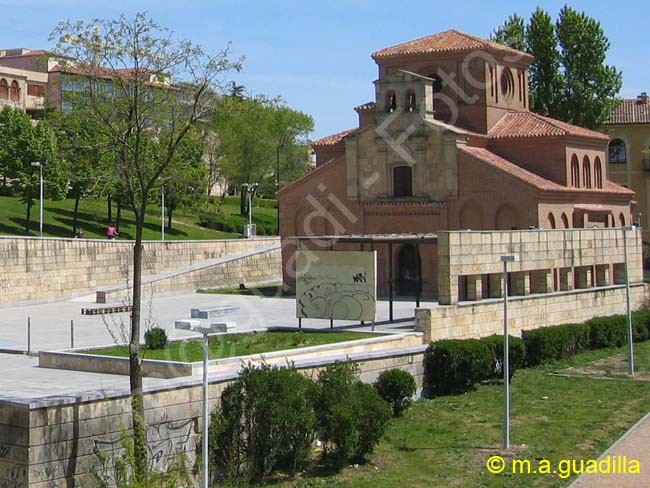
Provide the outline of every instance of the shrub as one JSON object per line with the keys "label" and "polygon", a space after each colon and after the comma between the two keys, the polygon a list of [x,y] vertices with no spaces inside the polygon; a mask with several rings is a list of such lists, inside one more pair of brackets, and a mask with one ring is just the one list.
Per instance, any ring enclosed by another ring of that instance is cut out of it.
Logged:
{"label": "shrub", "polygon": [[306,464],[314,434],[315,417],[310,401],[313,396],[314,383],[294,369],[283,368],[279,369],[264,365],[259,367],[249,366],[244,369],[239,379],[227,387],[222,395],[221,408],[212,414],[212,426],[209,433],[211,442],[211,461],[220,477],[230,480],[242,479],[248,482],[260,479],[276,470],[284,470],[294,473]]}
{"label": "shrub", "polygon": [[318,389],[313,399],[317,429],[324,446],[323,454],[325,463],[339,468],[352,458],[359,459],[370,453],[379,440],[390,417],[390,406],[383,400],[372,386],[363,384],[357,379],[358,369],[354,364],[337,362],[320,371],[318,379]]}
{"label": "shrub", "polygon": [[613,347],[619,347],[627,343],[628,339],[628,332],[627,317],[622,315],[607,317],[600,317],[592,319],[587,322],[590,328],[590,336],[591,348],[595,349]]}
{"label": "shrub", "polygon": [[590,326],[586,324],[575,324],[541,328],[523,332],[523,339],[525,343],[526,353],[526,361],[529,366],[537,365],[546,361],[562,359],[572,356],[590,348]]}
{"label": "shrub", "polygon": [[152,350],[161,349],[165,349],[167,345],[168,341],[168,337],[166,332],[163,328],[157,327],[153,327],[145,332],[144,338],[145,340],[145,348]]}
{"label": "shrub", "polygon": [[[503,355],[504,345],[504,335],[494,335],[481,339],[491,350],[493,359],[492,378],[503,378],[503,367],[504,359]],[[511,380],[516,370],[525,367],[526,357],[526,350],[523,340],[517,337],[509,336],[509,364],[510,368],[509,375],[509,380]]]}
{"label": "shrub", "polygon": [[433,343],[425,359],[425,395],[433,396],[468,392],[476,382],[491,377],[493,369],[493,360],[492,351],[486,342],[475,339],[465,340],[444,340]]}
{"label": "shrub", "polygon": [[408,372],[398,369],[391,369],[381,373],[374,385],[381,397],[391,405],[394,417],[399,417],[410,404],[411,398],[416,393],[416,383],[414,377]]}

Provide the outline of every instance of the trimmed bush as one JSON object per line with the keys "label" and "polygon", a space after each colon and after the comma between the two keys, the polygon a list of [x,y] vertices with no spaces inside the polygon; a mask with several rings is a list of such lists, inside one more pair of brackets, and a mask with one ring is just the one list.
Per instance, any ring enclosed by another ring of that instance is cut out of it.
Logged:
{"label": "trimmed bush", "polygon": [[524,331],[522,335],[526,350],[526,365],[533,366],[547,361],[567,358],[586,350],[590,348],[590,326],[587,324],[576,324],[572,325],[565,325],[541,328],[532,330]]}
{"label": "trimmed bush", "polygon": [[312,406],[314,383],[294,369],[278,368],[263,365],[259,367],[251,366],[244,368],[240,378],[225,389],[221,399],[221,408],[212,413],[212,426],[210,430],[211,450],[211,463],[216,466],[219,477],[231,480],[257,481],[276,470],[294,473],[303,468],[307,461],[314,435],[315,418]]}
{"label": "trimmed bush", "polygon": [[492,376],[493,368],[493,357],[491,347],[484,341],[473,339],[464,340],[445,340],[434,342],[425,358],[425,395],[430,396],[463,393],[472,389],[475,383]]}
{"label": "trimmed bush", "polygon": [[346,464],[352,459],[360,460],[371,452],[383,433],[391,414],[390,406],[383,400],[372,386],[364,384],[357,379],[358,369],[355,364],[336,362],[320,372],[318,379],[318,389],[313,402],[316,418],[317,429],[324,446],[323,455],[325,463],[338,468]]}
{"label": "trimmed bush", "polygon": [[[504,359],[503,355],[504,345],[504,335],[494,335],[480,339],[482,342],[486,343],[492,352],[493,361],[492,376],[495,378],[503,378],[503,367]],[[509,380],[511,380],[516,370],[525,367],[526,357],[526,350],[523,340],[517,337],[509,336],[509,363],[510,367],[509,376]]]}
{"label": "trimmed bush", "polygon": [[412,398],[416,391],[416,382],[413,376],[408,372],[398,369],[391,369],[381,373],[374,385],[381,397],[391,405],[394,417],[399,417],[409,406]]}
{"label": "trimmed bush", "polygon": [[147,349],[154,350],[165,349],[167,345],[168,341],[168,337],[166,332],[163,328],[157,327],[153,327],[145,332],[144,338],[145,340],[145,346]]}
{"label": "trimmed bush", "polygon": [[628,342],[628,332],[627,317],[622,315],[618,315],[607,317],[600,317],[592,319],[587,322],[590,328],[590,336],[591,348],[595,349],[613,347],[620,347]]}

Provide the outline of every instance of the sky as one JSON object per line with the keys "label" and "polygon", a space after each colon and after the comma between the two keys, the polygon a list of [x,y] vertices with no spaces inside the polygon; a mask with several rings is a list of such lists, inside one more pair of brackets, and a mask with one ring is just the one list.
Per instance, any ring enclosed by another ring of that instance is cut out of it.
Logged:
{"label": "sky", "polygon": [[[539,4],[555,18],[566,1],[533,2],[528,0],[488,2],[484,0],[445,1],[329,0],[224,0],[146,1],[0,0],[3,24],[0,34],[0,48],[22,47],[32,49],[52,48],[49,36],[58,21],[99,18],[110,19],[143,11],[160,24],[173,30],[181,38],[192,40],[209,52],[217,53],[230,44],[233,58],[245,56],[243,72],[232,75],[233,80],[245,86],[249,93],[283,97],[290,106],[314,116],[316,126],[312,139],[357,126],[357,116],[352,107],[374,100],[373,82],[377,76],[377,66],[369,56],[376,50],[453,28],[487,38],[493,29],[515,12],[527,19]],[[587,0],[568,3],[574,8],[585,12],[600,21],[611,44],[607,62],[623,72],[623,87],[620,95],[629,98],[650,90],[650,45],[645,38],[648,27],[646,2],[641,0],[617,1]]]}

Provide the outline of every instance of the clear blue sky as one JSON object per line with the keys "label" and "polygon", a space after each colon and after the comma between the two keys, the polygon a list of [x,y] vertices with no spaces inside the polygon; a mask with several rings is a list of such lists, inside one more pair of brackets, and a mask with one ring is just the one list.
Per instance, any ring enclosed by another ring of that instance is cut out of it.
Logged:
{"label": "clear blue sky", "polygon": [[[64,19],[113,18],[124,12],[146,11],[161,24],[213,51],[218,51],[231,41],[234,55],[245,55],[244,71],[234,78],[251,92],[284,97],[291,106],[311,114],[317,123],[314,138],[356,126],[357,117],[352,107],[374,99],[373,82],[377,75],[376,66],[370,57],[372,51],[451,28],[486,37],[514,11],[527,18],[539,3],[527,0],[500,2],[469,0],[451,2],[427,1],[345,0],[188,0],[184,1],[64,0],[0,0],[2,16],[1,47],[24,47],[34,49],[51,47],[48,37],[55,24]],[[639,0],[628,1],[580,0],[569,4],[600,20],[612,44],[607,61],[623,71],[622,97],[632,97],[643,91],[650,91],[650,80],[647,3]],[[545,1],[542,6],[554,17],[566,1]]]}

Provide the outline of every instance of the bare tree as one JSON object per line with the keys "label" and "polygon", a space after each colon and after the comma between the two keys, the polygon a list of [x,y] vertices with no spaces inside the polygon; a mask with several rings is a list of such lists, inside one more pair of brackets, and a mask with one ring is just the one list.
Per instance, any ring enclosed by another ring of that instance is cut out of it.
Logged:
{"label": "bare tree", "polygon": [[229,60],[227,49],[215,55],[209,55],[190,41],[176,39],[173,33],[149,19],[145,13],[138,13],[132,18],[121,17],[114,20],[70,21],[60,22],[50,37],[57,42],[57,50],[76,61],[60,68],[63,102],[98,124],[113,146],[115,153],[114,164],[103,169],[111,173],[124,187],[126,197],[135,215],[136,235],[133,250],[133,287],[129,350],[134,452],[136,463],[136,480],[145,477],[146,447],[140,347],[143,249],[142,242],[146,211],[152,192],[159,187],[181,142],[193,126],[214,114],[218,94],[225,85],[223,77],[228,71],[240,68],[240,63]]}

